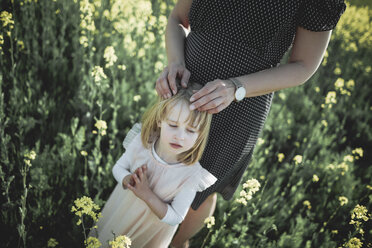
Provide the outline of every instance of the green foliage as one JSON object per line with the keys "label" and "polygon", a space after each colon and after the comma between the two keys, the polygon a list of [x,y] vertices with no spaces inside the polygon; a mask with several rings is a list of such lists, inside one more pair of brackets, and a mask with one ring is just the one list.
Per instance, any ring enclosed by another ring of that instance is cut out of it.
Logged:
{"label": "green foliage", "polygon": [[[154,83],[166,63],[164,35],[166,22],[174,1],[140,0],[89,1],[28,0],[24,1],[1,1],[0,10],[10,12],[14,25],[0,21],[0,140],[1,230],[6,230],[1,234],[0,243],[5,247],[46,247],[49,240],[56,240],[61,247],[83,247],[83,236],[70,210],[75,199],[88,195],[102,207],[116,183],[111,174],[112,167],[123,151],[121,142],[129,128],[139,120],[146,107],[155,98]],[[350,224],[351,212],[358,203],[371,209],[371,188],[365,187],[372,184],[371,150],[372,132],[370,126],[372,115],[371,90],[368,84],[371,77],[372,51],[370,8],[349,6],[333,33],[325,59],[315,75],[305,85],[276,92],[271,111],[244,179],[257,178],[263,186],[246,207],[237,203],[238,194],[231,202],[219,199],[215,215],[216,223],[210,231],[203,229],[192,241],[192,247],[200,247],[207,236],[206,247],[335,247],[342,246],[354,236],[363,241],[372,240],[371,221],[363,222],[364,236],[357,227]],[[32,150],[37,155],[26,168],[25,157]],[[339,196],[345,196],[349,202],[341,207]],[[108,127],[97,127],[98,121],[104,121]],[[358,155],[355,148],[363,148],[363,156]],[[303,158],[301,162],[294,161],[295,156]]]}

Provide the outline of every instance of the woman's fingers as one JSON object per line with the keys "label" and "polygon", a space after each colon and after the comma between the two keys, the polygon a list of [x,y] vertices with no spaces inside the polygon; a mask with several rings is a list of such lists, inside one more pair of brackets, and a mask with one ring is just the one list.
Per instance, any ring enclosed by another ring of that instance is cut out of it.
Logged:
{"label": "woman's fingers", "polygon": [[181,86],[185,88],[186,88],[191,75],[191,74],[185,67],[184,70],[182,74],[181,82]]}
{"label": "woman's fingers", "polygon": [[[217,109],[220,105],[224,103],[224,98],[222,97],[217,97],[213,99],[206,103],[197,109],[200,111],[206,111],[214,109]],[[200,99],[203,100],[203,99],[204,98]]]}
{"label": "woman's fingers", "polygon": [[200,111],[206,110],[210,108],[202,109],[208,104],[213,105],[213,107],[217,107],[220,103],[218,105],[214,105],[218,102],[215,101],[215,99],[223,97],[222,93],[217,91],[213,91],[203,96],[198,100],[194,102],[190,105],[190,110],[198,109]]}
{"label": "woman's fingers", "polygon": [[161,75],[156,82],[156,86],[155,88],[159,96],[160,96],[163,98],[167,98],[169,94],[170,97],[171,95],[171,94],[168,82],[168,76],[169,70],[167,66],[163,71]]}
{"label": "woman's fingers", "polygon": [[221,104],[215,108],[211,109],[208,110],[208,113],[211,114],[215,114],[220,112],[228,106],[228,104],[224,103]]}

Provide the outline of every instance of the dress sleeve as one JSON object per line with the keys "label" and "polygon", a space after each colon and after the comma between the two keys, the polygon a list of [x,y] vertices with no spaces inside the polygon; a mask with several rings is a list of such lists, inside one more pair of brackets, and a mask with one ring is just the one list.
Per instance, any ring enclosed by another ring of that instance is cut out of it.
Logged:
{"label": "dress sleeve", "polygon": [[300,8],[298,19],[298,25],[302,27],[311,31],[326,31],[334,29],[344,11],[345,11],[346,7],[344,0],[304,0]]}
{"label": "dress sleeve", "polygon": [[184,219],[187,213],[196,194],[196,191],[188,187],[184,187],[175,197],[172,202],[172,203],[167,205],[168,208],[166,214],[161,221],[168,224],[173,226],[176,225],[180,224]]}
{"label": "dress sleeve", "polygon": [[112,170],[114,177],[117,181],[120,185],[121,184],[124,177],[130,174],[131,174],[130,169],[131,163],[130,165],[131,158],[134,153],[134,150],[140,141],[141,125],[142,124],[136,123],[127,134],[123,142],[123,146],[126,150],[119,159],[114,166]]}
{"label": "dress sleeve", "polygon": [[217,178],[207,170],[200,166],[200,169],[196,177],[197,179],[196,183],[194,180],[195,190],[199,192],[203,191],[214,184],[217,180]]}

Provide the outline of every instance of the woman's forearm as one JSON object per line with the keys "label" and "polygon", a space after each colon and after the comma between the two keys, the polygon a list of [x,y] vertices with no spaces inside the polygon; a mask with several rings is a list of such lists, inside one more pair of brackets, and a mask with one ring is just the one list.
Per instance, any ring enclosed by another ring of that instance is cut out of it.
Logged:
{"label": "woman's forearm", "polygon": [[242,83],[246,90],[246,97],[252,97],[267,94],[281,89],[293,87],[302,84],[308,80],[312,75],[315,71],[307,69],[306,67],[299,62],[294,62],[285,64],[275,67],[254,73],[238,77],[235,77]]}
{"label": "woman's forearm", "polygon": [[168,60],[168,64],[175,63],[179,63],[183,65],[185,65],[184,56],[184,42],[186,35],[184,29],[180,26],[180,22],[174,17],[170,16],[168,20],[168,24],[167,24],[165,37],[166,47],[166,51]]}

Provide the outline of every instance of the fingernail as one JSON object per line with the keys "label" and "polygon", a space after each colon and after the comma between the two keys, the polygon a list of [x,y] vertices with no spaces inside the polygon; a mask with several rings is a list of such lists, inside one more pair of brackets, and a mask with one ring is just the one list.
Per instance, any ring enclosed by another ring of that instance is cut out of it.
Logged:
{"label": "fingernail", "polygon": [[194,101],[194,97],[191,97],[190,100],[191,102]]}
{"label": "fingernail", "polygon": [[176,93],[176,91],[174,89],[173,92],[174,96]]}
{"label": "fingernail", "polygon": [[194,110],[195,108],[195,106],[194,105],[190,105],[190,110]]}

